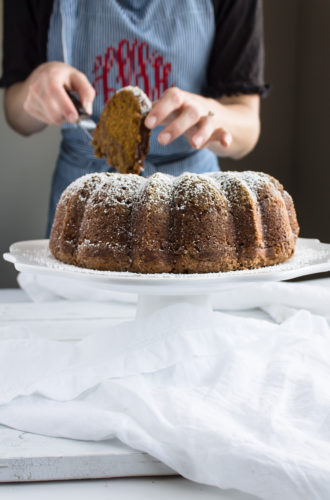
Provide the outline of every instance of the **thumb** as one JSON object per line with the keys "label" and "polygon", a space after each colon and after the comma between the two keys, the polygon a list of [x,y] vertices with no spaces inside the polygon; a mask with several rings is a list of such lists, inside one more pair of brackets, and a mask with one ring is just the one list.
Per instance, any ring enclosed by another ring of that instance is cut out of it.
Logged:
{"label": "thumb", "polygon": [[95,96],[95,91],[91,84],[85,75],[79,71],[76,70],[71,73],[70,78],[70,88],[78,93],[81,102],[85,110],[88,114],[92,114],[92,109],[93,103]]}
{"label": "thumb", "polygon": [[221,144],[225,147],[229,147],[231,145],[232,141],[232,136],[229,132],[225,131],[220,140]]}
{"label": "thumb", "polygon": [[233,139],[231,133],[226,130],[222,128],[218,128],[212,135],[212,136],[211,140],[220,142],[222,146],[228,148],[231,144]]}

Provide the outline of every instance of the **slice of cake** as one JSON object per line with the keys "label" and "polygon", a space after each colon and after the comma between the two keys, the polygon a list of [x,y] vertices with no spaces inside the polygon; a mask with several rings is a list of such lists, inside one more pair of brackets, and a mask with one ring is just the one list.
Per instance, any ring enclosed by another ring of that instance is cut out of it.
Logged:
{"label": "slice of cake", "polygon": [[107,163],[121,173],[133,173],[138,174],[144,169],[144,161],[149,149],[149,140],[151,132],[144,124],[145,118],[151,109],[152,105],[148,97],[139,87],[127,86],[116,92],[106,104],[95,131],[92,143],[96,157],[101,158],[105,157]]}

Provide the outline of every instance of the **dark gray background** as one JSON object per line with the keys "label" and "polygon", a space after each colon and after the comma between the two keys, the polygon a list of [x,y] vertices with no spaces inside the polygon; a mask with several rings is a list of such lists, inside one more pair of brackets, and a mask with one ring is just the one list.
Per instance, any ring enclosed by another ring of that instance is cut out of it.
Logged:
{"label": "dark gray background", "polygon": [[[249,169],[267,172],[278,178],[294,198],[301,228],[301,236],[318,238],[330,243],[330,168],[329,164],[330,150],[330,60],[329,56],[330,42],[330,0],[264,0],[266,59],[266,80],[272,84],[271,95],[262,102],[262,134],[256,149],[248,156],[240,161],[222,160],[222,169],[241,170]],[[0,113],[0,144],[1,166],[0,197],[0,255],[7,250],[12,242],[44,237],[46,223],[49,188],[60,138],[58,129],[50,127],[42,133],[29,138],[22,138],[8,128],[1,108]],[[16,273],[12,265],[3,261],[0,257],[0,287],[16,287]]]}

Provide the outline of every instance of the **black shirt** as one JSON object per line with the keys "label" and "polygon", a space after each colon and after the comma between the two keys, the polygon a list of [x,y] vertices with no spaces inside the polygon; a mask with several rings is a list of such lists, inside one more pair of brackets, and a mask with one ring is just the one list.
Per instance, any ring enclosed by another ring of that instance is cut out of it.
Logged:
{"label": "black shirt", "polygon": [[[245,94],[258,94],[262,96],[266,94],[268,86],[264,84],[264,62],[262,0],[213,0],[216,30],[212,51],[208,66],[207,88],[203,90],[205,95],[218,98],[222,95]],[[53,5],[53,0],[4,0],[3,74],[0,82],[0,86],[7,87],[17,82],[25,80],[34,69],[47,60],[47,43],[49,23]]]}

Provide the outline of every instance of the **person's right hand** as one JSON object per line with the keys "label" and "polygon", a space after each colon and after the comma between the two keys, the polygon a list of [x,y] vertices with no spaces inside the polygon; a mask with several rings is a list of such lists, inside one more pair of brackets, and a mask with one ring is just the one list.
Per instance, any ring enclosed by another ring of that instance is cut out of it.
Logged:
{"label": "person's right hand", "polygon": [[78,118],[78,114],[71,100],[66,92],[66,89],[78,93],[81,102],[87,113],[92,114],[92,105],[95,95],[94,89],[84,74],[73,67],[61,62],[48,62],[41,65],[34,70],[24,83],[27,85],[27,93],[23,105],[24,109],[29,115],[46,124],[51,125],[60,125],[65,122],[76,122]]}

